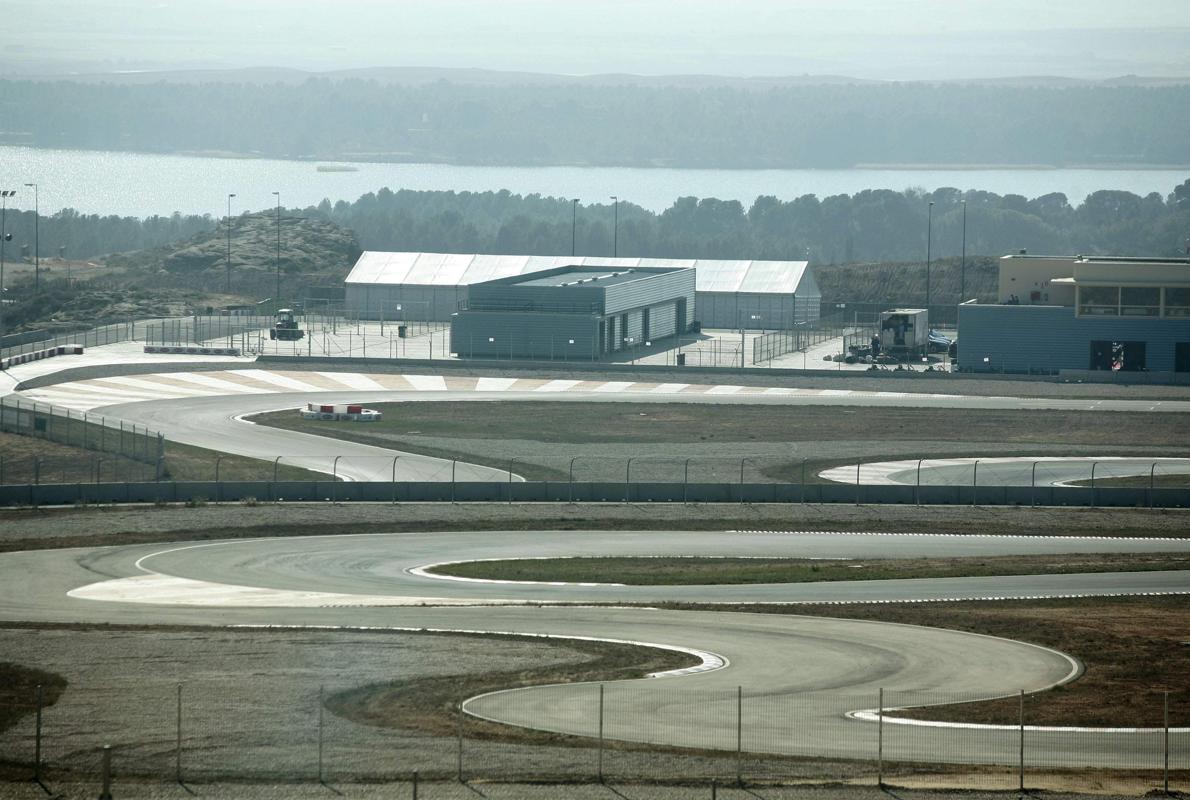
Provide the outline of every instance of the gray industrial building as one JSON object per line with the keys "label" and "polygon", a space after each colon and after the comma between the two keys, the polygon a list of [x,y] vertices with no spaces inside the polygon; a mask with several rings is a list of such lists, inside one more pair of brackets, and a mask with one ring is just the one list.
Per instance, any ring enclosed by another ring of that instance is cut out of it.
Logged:
{"label": "gray industrial building", "polygon": [[692,325],[695,294],[695,271],[691,268],[625,267],[592,265],[568,266],[471,284],[467,299],[451,319],[451,351],[465,357],[502,358],[596,359],[611,352],[627,350],[686,332]]}
{"label": "gray industrial building", "polygon": [[1088,377],[1110,372],[1168,373],[1171,379],[1190,378],[1190,259],[1158,259],[1119,257],[1033,256],[1022,253],[1000,259],[999,304],[964,303],[958,307],[958,367],[963,371],[1086,373]]}
{"label": "gray industrial building", "polygon": [[362,254],[346,279],[346,310],[365,319],[398,319],[416,321],[447,321],[468,299],[468,287],[484,282],[570,266],[618,270],[641,268],[692,268],[696,275],[696,295],[691,318],[705,328],[785,329],[818,321],[821,294],[807,261],[776,261],[532,256],[369,251]]}

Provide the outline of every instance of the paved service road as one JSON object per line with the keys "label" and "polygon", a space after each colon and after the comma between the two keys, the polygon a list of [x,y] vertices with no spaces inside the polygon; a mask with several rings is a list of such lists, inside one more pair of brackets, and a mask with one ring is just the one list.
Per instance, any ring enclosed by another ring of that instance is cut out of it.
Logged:
{"label": "paved service road", "polygon": [[961,458],[883,461],[839,466],[819,472],[820,477],[841,483],[878,485],[1017,486],[1066,486],[1074,483],[1125,477],[1157,477],[1173,475],[1190,475],[1190,459],[1182,458],[1099,456],[1076,457],[1039,457],[969,457]]}
{"label": "paved service road", "polygon": [[[501,584],[430,577],[417,569],[436,562],[479,558],[610,554],[776,555],[831,558],[944,555],[1190,551],[1190,540],[858,534],[626,532],[487,532],[339,536],[11,553],[0,556],[0,618],[14,620],[320,626],[367,626],[496,631],[637,641],[700,652],[704,667],[692,674],[609,684],[606,691],[608,737],[724,749],[735,748],[737,685],[749,718],[743,748],[793,754],[871,757],[876,724],[846,716],[873,707],[879,687],[892,699],[928,692],[971,699],[1038,690],[1075,677],[1078,667],[1065,655],[1029,644],[938,629],[795,616],[590,606],[592,602],[872,600],[1190,592],[1190,572],[1167,572],[759,586],[640,587]],[[470,699],[465,708],[478,716],[550,730],[591,735],[597,723],[597,686],[576,684],[501,692]],[[887,757],[934,761],[1014,763],[1017,742],[1011,731],[970,728],[945,729],[899,726],[895,737],[886,723]],[[1030,747],[1031,764],[1135,766],[1136,739],[1150,740],[1160,732],[1085,732],[1073,735],[1038,730]],[[1190,731],[1177,731],[1175,741],[1190,744]]]}

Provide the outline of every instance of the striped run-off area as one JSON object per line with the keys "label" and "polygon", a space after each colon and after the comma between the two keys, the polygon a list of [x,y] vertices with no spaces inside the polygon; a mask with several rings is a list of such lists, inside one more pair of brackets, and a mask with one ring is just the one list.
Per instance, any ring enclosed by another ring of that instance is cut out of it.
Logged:
{"label": "striped run-off area", "polygon": [[[763,395],[825,397],[861,395],[895,398],[908,396],[901,392],[871,392],[709,384],[455,376],[404,374],[237,369],[205,372],[175,372],[98,378],[68,382],[21,392],[23,397],[81,411],[125,403],[192,397],[301,392],[308,393],[353,391],[527,393],[585,393],[594,396],[621,393],[675,395]],[[957,399],[956,395],[916,395],[922,397]]]}

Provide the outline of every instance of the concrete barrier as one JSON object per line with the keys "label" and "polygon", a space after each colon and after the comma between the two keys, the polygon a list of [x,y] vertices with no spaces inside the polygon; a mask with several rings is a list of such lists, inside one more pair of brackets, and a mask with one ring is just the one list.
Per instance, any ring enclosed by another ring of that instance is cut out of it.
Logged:
{"label": "concrete barrier", "polygon": [[0,506],[25,506],[120,503],[329,502],[408,502],[633,503],[783,503],[900,505],[1050,506],[1140,508],[1190,508],[1190,487],[1135,488],[1131,487],[997,487],[873,485],[750,483],[602,483],[555,481],[515,482],[340,482],[328,481],[171,481],[128,483],[25,484],[0,486]]}
{"label": "concrete barrier", "polygon": [[72,344],[66,344],[11,356],[0,359],[0,369],[8,369],[9,367],[62,355],[80,354],[84,352],[83,345]]}

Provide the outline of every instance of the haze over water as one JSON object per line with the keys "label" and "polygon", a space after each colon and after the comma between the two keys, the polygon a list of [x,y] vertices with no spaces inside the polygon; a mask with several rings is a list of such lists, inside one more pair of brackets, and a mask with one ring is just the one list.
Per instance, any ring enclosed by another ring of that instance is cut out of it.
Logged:
{"label": "haze over water", "polygon": [[[1064,192],[1075,205],[1096,189],[1120,189],[1143,195],[1155,191],[1165,196],[1190,176],[1190,169],[1117,170],[1035,169],[911,170],[896,169],[784,170],[456,166],[452,165],[355,163],[349,166],[357,171],[319,172],[317,162],[253,159],[233,159],[95,151],[46,150],[18,147],[0,147],[0,172],[14,185],[38,182],[41,210],[49,214],[66,207],[88,214],[135,216],[186,214],[225,215],[227,195],[234,192],[233,213],[272,207],[278,190],[283,205],[293,208],[317,205],[322,199],[354,201],[363,194],[381,189],[446,190],[474,192],[508,190],[514,193],[577,198],[584,204],[609,203],[611,194],[656,212],[666,209],[681,195],[738,200],[747,207],[761,194],[790,199],[810,193],[823,197],[865,190],[950,187],[1020,194],[1030,198],[1053,192]],[[13,209],[33,206],[27,191],[8,204]]]}

